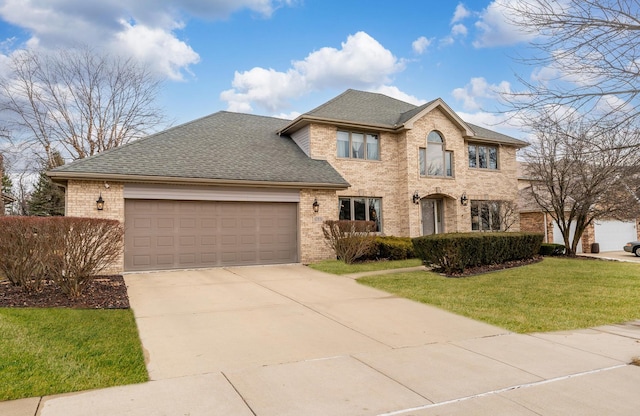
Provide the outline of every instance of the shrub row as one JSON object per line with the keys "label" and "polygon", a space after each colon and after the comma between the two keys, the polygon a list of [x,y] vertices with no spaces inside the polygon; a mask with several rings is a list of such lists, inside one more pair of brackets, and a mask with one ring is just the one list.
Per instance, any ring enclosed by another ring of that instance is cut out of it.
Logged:
{"label": "shrub row", "polygon": [[499,264],[509,261],[532,258],[539,253],[543,235],[530,233],[452,233],[450,234],[440,234],[414,238],[413,242],[416,255],[426,264],[437,267],[447,274],[462,273],[466,268],[492,264]]}
{"label": "shrub row", "polygon": [[540,249],[540,255],[545,256],[559,256],[565,254],[565,247],[563,244],[547,243],[542,243]]}
{"label": "shrub row", "polygon": [[374,241],[374,244],[370,252],[365,256],[367,260],[404,260],[416,257],[414,251],[412,240],[410,237],[380,236],[377,236]]}
{"label": "shrub row", "polygon": [[70,296],[79,296],[87,282],[102,271],[120,256],[122,248],[124,231],[122,225],[116,220],[64,217],[0,217],[0,271],[12,284],[23,287],[28,291],[37,291],[41,289],[45,279],[51,279],[59,285],[64,293]]}

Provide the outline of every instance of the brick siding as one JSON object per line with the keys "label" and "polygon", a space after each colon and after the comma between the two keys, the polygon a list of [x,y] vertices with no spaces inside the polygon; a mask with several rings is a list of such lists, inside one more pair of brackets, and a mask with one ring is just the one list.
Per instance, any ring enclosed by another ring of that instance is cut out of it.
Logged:
{"label": "brick siding", "polygon": [[[65,194],[65,216],[114,219],[119,221],[124,224],[124,185],[121,183],[98,181],[84,181],[70,180],[68,182]],[[123,272],[124,268],[124,252],[122,252],[120,258],[109,267],[101,273],[105,274],[119,274]],[[101,194],[105,202],[103,211],[98,211],[96,205],[96,201]]]}

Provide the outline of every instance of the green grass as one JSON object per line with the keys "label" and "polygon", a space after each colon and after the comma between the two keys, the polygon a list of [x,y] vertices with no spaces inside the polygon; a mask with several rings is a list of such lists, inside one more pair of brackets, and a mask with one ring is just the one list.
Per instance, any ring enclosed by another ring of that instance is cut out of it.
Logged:
{"label": "green grass", "polygon": [[135,321],[131,310],[107,310],[0,308],[0,400],[7,400],[142,382],[147,381],[148,377]]}
{"label": "green grass", "polygon": [[521,333],[544,332],[584,328],[640,319],[640,264],[592,260],[557,258],[545,258],[541,263],[465,278],[447,278],[431,272],[413,272],[361,278],[359,282],[400,296],[440,307],[446,310]]}
{"label": "green grass", "polygon": [[386,270],[411,267],[419,266],[422,264],[420,259],[408,259],[406,260],[384,261],[375,261],[350,264],[345,264],[344,262],[336,260],[327,260],[315,263],[309,265],[310,268],[328,273],[339,275],[363,272]]}

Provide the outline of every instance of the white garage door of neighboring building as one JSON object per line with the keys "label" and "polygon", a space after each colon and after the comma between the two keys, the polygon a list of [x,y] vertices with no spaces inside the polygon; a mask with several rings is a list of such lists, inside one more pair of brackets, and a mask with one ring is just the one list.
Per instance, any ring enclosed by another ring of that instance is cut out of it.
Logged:
{"label": "white garage door of neighboring building", "polygon": [[594,223],[595,242],[599,243],[600,251],[619,251],[623,250],[623,246],[628,242],[637,240],[636,228],[635,221],[628,222],[611,220],[609,221],[599,221]]}
{"label": "white garage door of neighboring building", "polygon": [[298,261],[297,212],[297,203],[285,202],[176,201],[171,200],[125,199],[125,271],[132,271],[246,265],[289,263]]}
{"label": "white garage door of neighboring building", "polygon": [[[557,244],[564,244],[563,236],[556,222],[554,220],[553,225],[553,242]],[[572,222],[570,226],[570,237],[569,242],[571,243],[575,234],[576,223]],[[582,246],[582,240],[580,239],[577,246],[576,253],[583,253]]]}

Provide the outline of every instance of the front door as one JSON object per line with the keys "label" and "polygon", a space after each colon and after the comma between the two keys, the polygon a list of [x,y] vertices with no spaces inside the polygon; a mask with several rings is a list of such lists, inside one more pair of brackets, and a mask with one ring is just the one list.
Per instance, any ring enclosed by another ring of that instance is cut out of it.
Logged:
{"label": "front door", "polygon": [[422,222],[422,235],[427,235],[443,233],[444,232],[443,209],[443,200],[440,199],[425,198],[421,200]]}

